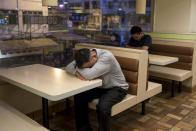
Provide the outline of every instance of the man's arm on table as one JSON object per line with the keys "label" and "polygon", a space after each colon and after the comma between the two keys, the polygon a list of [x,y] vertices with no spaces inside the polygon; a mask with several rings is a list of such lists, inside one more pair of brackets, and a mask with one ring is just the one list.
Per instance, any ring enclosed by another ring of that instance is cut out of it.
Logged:
{"label": "man's arm on table", "polygon": [[136,47],[131,46],[127,45],[126,46],[127,48],[140,49],[144,50],[148,50],[150,48],[148,46]]}
{"label": "man's arm on table", "polygon": [[85,68],[81,69],[76,67],[76,65],[75,61],[72,62],[65,68],[67,72],[75,75],[79,78],[83,80],[91,80],[99,77],[108,72],[109,72],[110,68],[110,58],[109,60],[108,56],[102,56],[102,58],[101,58],[97,61],[93,67],[89,68]]}
{"label": "man's arm on table", "polygon": [[66,66],[65,70],[69,73],[74,75],[80,79],[82,80],[86,80],[77,70],[76,63],[77,62],[73,61],[71,63]]}

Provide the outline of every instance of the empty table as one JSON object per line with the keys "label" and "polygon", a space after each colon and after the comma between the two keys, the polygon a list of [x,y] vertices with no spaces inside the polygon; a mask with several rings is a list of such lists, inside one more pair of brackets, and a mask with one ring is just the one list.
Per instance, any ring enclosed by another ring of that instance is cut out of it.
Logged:
{"label": "empty table", "polygon": [[149,63],[155,65],[161,65],[162,66],[177,62],[179,59],[178,57],[163,56],[161,55],[149,54]]}

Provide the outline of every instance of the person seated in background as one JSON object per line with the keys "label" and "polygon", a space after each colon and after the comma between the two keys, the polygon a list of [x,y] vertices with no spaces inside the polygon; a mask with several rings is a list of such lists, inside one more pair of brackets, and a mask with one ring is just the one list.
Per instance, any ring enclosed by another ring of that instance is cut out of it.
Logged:
{"label": "person seated in background", "polygon": [[147,50],[149,51],[152,44],[152,39],[150,35],[145,35],[142,31],[142,29],[138,26],[133,26],[130,31],[131,37],[129,40],[128,44],[127,42],[127,47],[134,48],[142,49]]}
{"label": "person seated in background", "polygon": [[72,18],[70,17],[67,22],[67,28],[69,33],[73,33],[73,25]]}
{"label": "person seated in background", "polygon": [[119,102],[126,96],[128,87],[128,83],[126,81],[122,71],[118,62],[111,52],[101,49],[88,49],[84,48],[77,51],[76,50],[75,56],[75,60],[66,66],[66,70],[67,72],[75,75],[82,80],[92,80],[97,78],[102,79],[103,83],[102,87],[95,88],[76,95],[74,96],[75,112],[76,127],[77,131],[92,131],[89,121],[88,114],[88,103],[92,101],[94,99],[99,98],[99,101],[97,107],[97,114],[99,127],[99,131],[110,131],[110,127],[111,111],[112,106]]}

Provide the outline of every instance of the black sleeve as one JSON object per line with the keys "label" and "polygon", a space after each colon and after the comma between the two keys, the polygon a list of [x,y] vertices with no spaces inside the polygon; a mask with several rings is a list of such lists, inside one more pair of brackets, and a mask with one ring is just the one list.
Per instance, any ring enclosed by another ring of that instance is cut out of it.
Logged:
{"label": "black sleeve", "polygon": [[146,35],[144,41],[144,45],[150,47],[151,47],[152,43],[152,39],[150,35]]}
{"label": "black sleeve", "polygon": [[133,38],[130,38],[127,45],[132,46],[133,42]]}

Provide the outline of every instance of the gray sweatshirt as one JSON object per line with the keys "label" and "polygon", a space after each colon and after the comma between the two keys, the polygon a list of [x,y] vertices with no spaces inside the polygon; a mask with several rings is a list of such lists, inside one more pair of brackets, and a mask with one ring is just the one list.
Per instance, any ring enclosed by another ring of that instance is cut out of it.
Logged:
{"label": "gray sweatshirt", "polygon": [[66,66],[66,71],[72,74],[75,74],[77,70],[82,76],[88,80],[92,80],[93,79],[98,78],[102,79],[103,83],[102,89],[103,88],[109,88],[117,86],[127,90],[128,88],[128,83],[127,83],[123,74],[120,66],[113,54],[107,50],[99,49],[94,49],[96,50],[98,59],[94,66],[90,68],[86,68],[80,69],[75,66],[76,65],[75,61],[71,62],[70,64]]}

